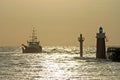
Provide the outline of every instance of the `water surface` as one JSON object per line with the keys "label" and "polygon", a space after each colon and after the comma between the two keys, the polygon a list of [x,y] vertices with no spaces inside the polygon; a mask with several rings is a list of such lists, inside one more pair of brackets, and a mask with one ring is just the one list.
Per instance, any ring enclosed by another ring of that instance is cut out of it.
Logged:
{"label": "water surface", "polygon": [[79,58],[79,48],[77,47],[45,47],[43,50],[45,51],[42,53],[21,53],[21,49],[17,47],[18,48],[6,50],[6,47],[4,50],[0,49],[1,50],[0,55],[0,80],[119,80],[120,78],[120,63],[118,62],[113,62],[106,60],[99,59],[95,59],[95,48],[93,47],[89,47],[84,49],[84,56],[83,58]]}

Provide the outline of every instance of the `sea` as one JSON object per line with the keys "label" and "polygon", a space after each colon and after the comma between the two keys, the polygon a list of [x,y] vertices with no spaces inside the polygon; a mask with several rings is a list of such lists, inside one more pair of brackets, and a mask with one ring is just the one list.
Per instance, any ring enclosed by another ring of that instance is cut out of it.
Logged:
{"label": "sea", "polygon": [[0,80],[120,80],[120,62],[113,62],[110,60],[100,59],[96,59],[96,48],[94,47],[84,47],[83,53],[83,57],[81,59],[80,56],[79,51],[79,47],[58,47],[60,46],[50,47],[47,46],[43,48],[43,52],[41,53],[22,53],[22,51],[21,47],[0,47]]}

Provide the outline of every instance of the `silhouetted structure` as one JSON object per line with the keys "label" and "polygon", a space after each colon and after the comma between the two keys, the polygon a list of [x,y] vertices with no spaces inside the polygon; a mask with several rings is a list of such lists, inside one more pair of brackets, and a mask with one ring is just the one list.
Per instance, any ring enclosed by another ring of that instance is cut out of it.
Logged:
{"label": "silhouetted structure", "polygon": [[25,53],[38,53],[42,52],[42,46],[38,44],[41,42],[37,41],[37,36],[35,34],[35,29],[33,27],[33,32],[31,38],[31,40],[27,41],[28,46],[27,44],[27,46],[23,44],[22,43],[23,48],[22,46],[22,52]]}
{"label": "silhouetted structure", "polygon": [[111,61],[115,61],[120,62],[120,47],[108,47],[107,50],[107,58],[113,60]]}
{"label": "silhouetted structure", "polygon": [[78,40],[80,43],[80,57],[83,57],[83,45],[84,37],[83,39],[82,34],[80,34],[80,38],[79,36]]}
{"label": "silhouetted structure", "polygon": [[99,33],[96,34],[97,41],[96,48],[96,58],[106,59],[106,50],[105,43],[105,39],[106,37],[104,32],[103,34],[103,28],[101,26],[99,29]]}

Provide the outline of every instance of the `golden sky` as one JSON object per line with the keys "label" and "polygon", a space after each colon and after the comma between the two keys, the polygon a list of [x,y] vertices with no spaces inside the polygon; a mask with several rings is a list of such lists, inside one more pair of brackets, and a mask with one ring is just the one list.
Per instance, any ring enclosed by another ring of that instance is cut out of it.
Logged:
{"label": "golden sky", "polygon": [[104,31],[105,31],[109,41],[106,45],[120,45],[120,37],[119,39],[120,31],[120,0],[0,0],[0,46],[18,46],[26,42],[31,34],[33,26],[37,29],[38,38],[43,46],[79,46],[79,42],[77,40],[78,37],[81,32],[85,38],[84,44],[87,46],[94,45],[96,45],[96,39],[95,37],[98,30],[100,26],[103,26]]}

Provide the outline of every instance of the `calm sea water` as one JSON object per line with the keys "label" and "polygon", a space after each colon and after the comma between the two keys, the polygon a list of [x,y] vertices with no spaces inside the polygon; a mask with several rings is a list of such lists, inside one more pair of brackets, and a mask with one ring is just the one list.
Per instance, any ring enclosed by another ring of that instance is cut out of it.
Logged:
{"label": "calm sea water", "polygon": [[21,48],[17,47],[0,47],[0,80],[120,80],[120,63],[118,62],[113,62],[106,60],[99,59],[95,59],[95,49],[94,47],[90,47],[84,48],[84,56],[83,58],[79,58],[79,48],[77,47],[44,47],[44,52],[42,53],[24,53],[24,55],[21,51]]}

